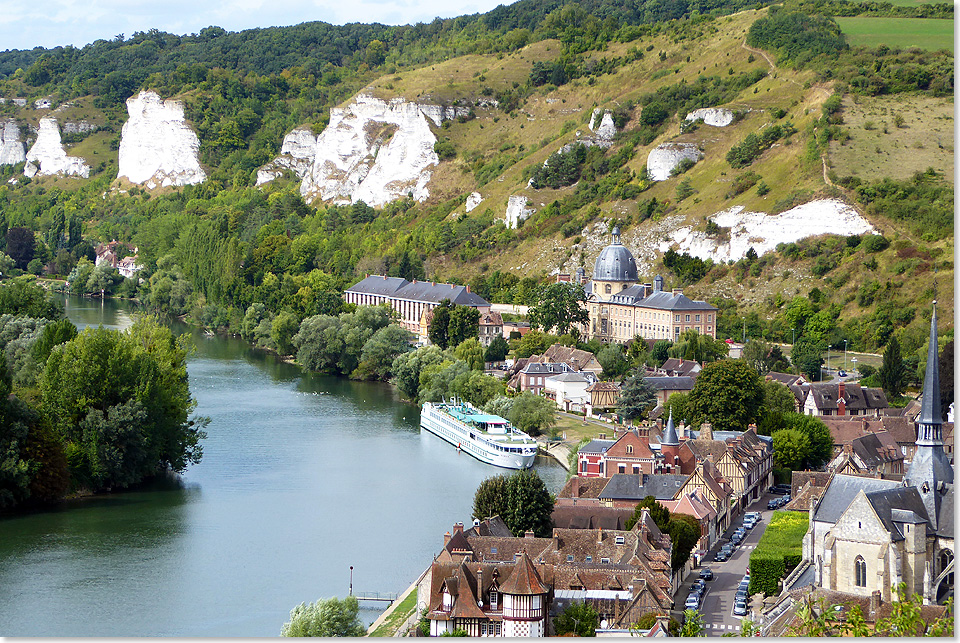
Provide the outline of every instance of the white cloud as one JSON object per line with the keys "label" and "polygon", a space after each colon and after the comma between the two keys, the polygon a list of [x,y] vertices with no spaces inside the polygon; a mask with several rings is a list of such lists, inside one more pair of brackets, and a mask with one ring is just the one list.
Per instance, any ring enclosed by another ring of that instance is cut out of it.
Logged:
{"label": "white cloud", "polygon": [[137,31],[146,31],[153,28],[181,35],[197,33],[205,27],[215,25],[233,31],[259,27],[282,26],[317,20],[337,24],[352,22],[394,24],[411,24],[460,15],[488,11],[503,1],[483,0],[465,5],[433,0],[359,0],[351,2],[336,2],[332,0],[213,0],[209,1],[167,0],[163,2],[143,0],[47,0],[42,3],[6,3],[0,14],[0,49],[31,49],[37,46],[48,47],[71,44],[79,47],[99,39],[111,39],[121,33],[128,37]]}

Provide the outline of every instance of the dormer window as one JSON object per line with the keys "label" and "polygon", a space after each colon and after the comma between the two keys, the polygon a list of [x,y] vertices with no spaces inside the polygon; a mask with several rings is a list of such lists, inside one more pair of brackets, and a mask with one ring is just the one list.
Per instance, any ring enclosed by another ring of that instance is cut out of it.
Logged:
{"label": "dormer window", "polygon": [[605,558],[601,558],[601,563],[604,564],[609,564],[611,559],[603,557]]}
{"label": "dormer window", "polygon": [[626,449],[626,453],[629,454],[633,454],[633,446],[631,445],[627,445]]}
{"label": "dormer window", "polygon": [[496,547],[491,547],[491,554],[495,554],[494,555],[498,553],[498,551]]}
{"label": "dormer window", "polygon": [[589,563],[592,562],[592,555],[587,555],[585,558],[585,562]]}
{"label": "dormer window", "polygon": [[617,545],[621,545],[625,544],[625,541],[624,536],[619,535],[615,537],[615,542]]}
{"label": "dormer window", "polygon": [[567,555],[567,562],[573,562],[574,560],[574,556],[572,555]]}
{"label": "dormer window", "polygon": [[612,288],[610,284],[605,284],[604,290],[605,294],[610,294],[612,290]]}
{"label": "dormer window", "polygon": [[489,593],[489,605],[491,610],[497,610],[498,608],[499,593],[495,590],[491,590]]}

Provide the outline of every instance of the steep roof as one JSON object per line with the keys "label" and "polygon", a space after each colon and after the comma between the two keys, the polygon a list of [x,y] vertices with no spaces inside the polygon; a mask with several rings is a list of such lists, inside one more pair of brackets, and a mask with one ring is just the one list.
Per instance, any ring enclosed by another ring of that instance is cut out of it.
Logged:
{"label": "steep roof", "polygon": [[874,469],[885,463],[904,459],[903,454],[893,437],[885,431],[865,435],[854,440],[851,445],[853,451],[867,467]]}
{"label": "steep roof", "polygon": [[865,495],[886,529],[892,536],[894,540],[903,540],[904,536],[899,525],[905,523],[913,524],[930,522],[922,499],[916,487],[903,487],[899,486],[895,488],[870,492]]}
{"label": "steep roof", "polygon": [[901,487],[901,483],[897,481],[838,474],[830,482],[821,498],[813,517],[814,521],[835,524],[861,490],[867,493],[892,489]]}
{"label": "steep roof", "polygon": [[594,439],[579,449],[579,453],[603,453],[617,441],[613,440],[606,440]]}
{"label": "steep roof", "polygon": [[522,551],[519,559],[512,574],[501,587],[501,591],[506,594],[517,595],[533,595],[546,594],[550,590],[543,583],[526,552]]}

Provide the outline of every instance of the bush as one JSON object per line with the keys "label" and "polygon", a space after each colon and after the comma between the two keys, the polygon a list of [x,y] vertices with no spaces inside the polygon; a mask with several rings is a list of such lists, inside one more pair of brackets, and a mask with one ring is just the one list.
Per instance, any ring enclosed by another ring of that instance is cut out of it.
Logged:
{"label": "bush", "polygon": [[889,247],[890,243],[883,235],[869,235],[864,238],[860,245],[866,253],[877,253]]}

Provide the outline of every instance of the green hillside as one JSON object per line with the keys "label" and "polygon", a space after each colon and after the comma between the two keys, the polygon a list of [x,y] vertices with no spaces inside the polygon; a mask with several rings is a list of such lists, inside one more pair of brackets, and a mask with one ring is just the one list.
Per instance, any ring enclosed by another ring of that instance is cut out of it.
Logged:
{"label": "green hillside", "polygon": [[[2,231],[25,228],[37,234],[36,260],[19,268],[78,279],[96,241],[132,241],[146,265],[143,283],[116,283],[114,289],[164,313],[189,315],[206,327],[269,339],[272,321],[341,311],[340,290],[368,272],[465,283],[490,300],[524,304],[536,301],[538,284],[591,262],[616,223],[650,275],[721,307],[720,334],[737,337],[744,322],[751,336],[790,343],[795,331],[850,350],[879,351],[895,333],[910,360],[921,354],[936,277],[945,337],[953,335],[953,58],[950,52],[851,46],[833,16],[900,12],[898,20],[953,17],[949,5],[896,8],[832,0],[765,7],[741,2],[548,2],[523,0],[485,14],[404,27],[309,24],[232,33],[212,28],[184,37],[153,31],[85,47],[0,53],[0,96],[52,99],[59,120],[88,120],[101,130],[69,140],[69,154],[82,156],[93,169],[90,179],[21,176],[22,167],[1,166],[0,206]],[[292,177],[254,188],[257,169],[277,155],[284,135],[302,124],[321,132],[333,108],[362,91],[378,97],[474,106],[471,115],[435,129],[444,151],[425,202],[402,199],[379,209],[304,202]],[[709,218],[733,207],[770,214],[825,197],[853,205],[885,238],[821,236],[781,245],[776,252],[724,262],[661,254],[657,244],[683,226],[723,239],[728,233]],[[208,179],[201,185],[150,191],[115,180],[124,101],[143,87],[184,101]],[[585,134],[595,108],[611,111],[619,132],[608,150],[594,148],[563,160],[563,170],[546,176],[543,163]],[[704,159],[666,182],[647,180],[648,152],[665,141],[694,144]],[[735,123],[723,128],[684,124],[690,110],[722,106],[736,113]],[[534,212],[516,231],[500,225],[509,196],[527,196]],[[0,104],[0,116],[16,118],[26,132],[46,111]],[[465,197],[476,190],[484,196],[481,206],[467,214]],[[82,224],[83,238],[65,233],[72,221]]]}

